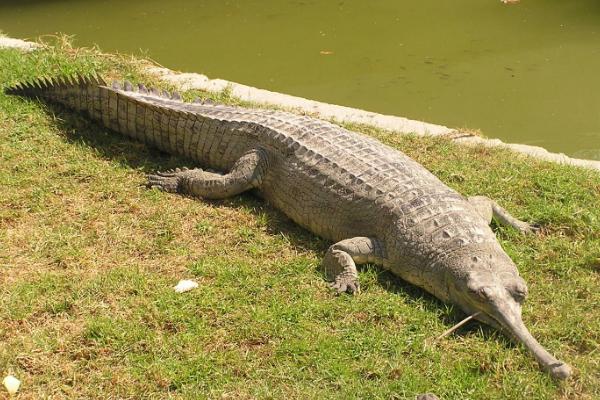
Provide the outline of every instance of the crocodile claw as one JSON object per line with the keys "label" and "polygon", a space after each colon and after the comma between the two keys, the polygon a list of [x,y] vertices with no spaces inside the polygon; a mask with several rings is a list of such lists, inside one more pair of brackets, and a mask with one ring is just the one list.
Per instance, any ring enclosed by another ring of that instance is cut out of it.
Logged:
{"label": "crocodile claw", "polygon": [[335,291],[338,295],[346,292],[350,294],[355,295],[360,293],[360,285],[358,280],[353,279],[351,280],[347,279],[341,278],[329,284],[329,287]]}
{"label": "crocodile claw", "polygon": [[166,192],[174,193],[178,191],[179,181],[179,177],[177,173],[173,172],[158,172],[155,174],[150,174],[146,177],[148,178],[147,187],[159,189]]}
{"label": "crocodile claw", "polygon": [[536,234],[540,232],[541,232],[541,225],[537,224],[532,224],[520,221],[518,222],[520,222],[516,228],[517,230],[523,234],[527,235]]}
{"label": "crocodile claw", "polygon": [[158,171],[153,175],[148,175],[150,176],[169,177],[173,177],[180,176],[182,172],[185,172],[190,170],[186,167],[182,167],[184,168],[177,168],[164,171]]}

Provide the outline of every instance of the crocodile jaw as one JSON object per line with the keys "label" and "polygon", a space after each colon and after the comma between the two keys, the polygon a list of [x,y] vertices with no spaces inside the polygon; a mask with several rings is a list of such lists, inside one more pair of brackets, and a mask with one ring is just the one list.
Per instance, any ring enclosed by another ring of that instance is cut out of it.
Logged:
{"label": "crocodile jaw", "polygon": [[557,359],[552,355],[533,337],[524,324],[521,317],[521,311],[519,303],[513,302],[514,304],[507,303],[493,311],[490,316],[500,323],[503,329],[511,334],[516,340],[521,342],[533,355],[544,370],[548,372],[554,379],[565,379],[572,374],[571,367],[567,364]]}
{"label": "crocodile jaw", "polygon": [[[521,305],[500,281],[485,279],[479,274],[472,274],[461,288],[455,287],[453,294],[454,301],[468,314],[481,313],[474,318],[489,325],[499,328],[517,341],[522,343],[533,355],[544,370],[548,372],[554,379],[565,379],[570,376],[572,371],[570,366],[551,355],[531,334],[523,323],[521,315]],[[487,273],[485,278],[490,278]]]}

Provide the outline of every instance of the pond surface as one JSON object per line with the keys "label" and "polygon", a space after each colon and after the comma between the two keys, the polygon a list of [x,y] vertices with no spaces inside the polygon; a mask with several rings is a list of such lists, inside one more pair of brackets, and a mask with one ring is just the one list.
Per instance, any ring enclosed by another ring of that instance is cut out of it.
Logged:
{"label": "pond surface", "polygon": [[97,44],[104,50],[146,55],[172,69],[205,73],[212,78],[222,78],[254,86],[314,99],[461,128],[479,129],[486,135],[507,141],[538,145],[579,157],[600,159],[600,1],[525,0],[515,5],[505,5],[497,0],[373,0],[369,1],[285,0],[128,0],[1,0],[0,5],[0,30],[13,37],[31,37],[56,32],[75,35],[77,46]]}

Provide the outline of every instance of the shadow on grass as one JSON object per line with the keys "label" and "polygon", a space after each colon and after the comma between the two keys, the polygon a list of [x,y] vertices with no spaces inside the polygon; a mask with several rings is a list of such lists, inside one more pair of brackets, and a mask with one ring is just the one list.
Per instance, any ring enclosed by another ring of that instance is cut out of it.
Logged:
{"label": "shadow on grass", "polygon": [[[118,162],[125,167],[138,170],[146,174],[185,166],[192,167],[199,166],[195,161],[178,156],[174,156],[102,127],[85,116],[70,111],[59,105],[46,104],[48,110],[58,116],[57,126],[65,135],[66,140],[72,143],[93,148],[102,158]],[[322,258],[330,243],[320,238],[294,223],[281,212],[270,206],[256,192],[243,194],[229,199],[219,200],[200,200],[214,205],[226,207],[243,207],[254,213],[267,216],[266,230],[270,234],[284,234],[293,246],[318,253]],[[404,281],[390,272],[375,267],[377,271],[377,280],[380,285],[391,293],[408,297],[411,302],[417,302],[432,314],[447,306],[437,298],[420,288]],[[498,339],[498,333],[495,329],[475,321],[469,323],[453,334],[458,335],[469,335],[480,330],[485,339]],[[452,307],[451,312],[439,314],[443,324],[454,325],[465,316],[458,308]],[[325,280],[325,274],[321,264],[317,270]],[[514,346],[511,341],[505,340],[507,346]]]}
{"label": "shadow on grass", "polygon": [[[378,268],[377,281],[381,286],[391,293],[407,297],[412,302],[417,303],[431,313],[438,313],[440,321],[447,325],[452,326],[463,320],[467,315],[457,307],[445,303],[424,290],[401,279],[389,272]],[[468,336],[480,332],[483,337],[487,340],[503,340],[506,346],[511,348],[517,346],[505,336],[501,336],[500,332],[494,328],[480,322],[472,320],[453,333],[453,335],[462,336]],[[448,309],[448,312],[439,313],[442,309]]]}

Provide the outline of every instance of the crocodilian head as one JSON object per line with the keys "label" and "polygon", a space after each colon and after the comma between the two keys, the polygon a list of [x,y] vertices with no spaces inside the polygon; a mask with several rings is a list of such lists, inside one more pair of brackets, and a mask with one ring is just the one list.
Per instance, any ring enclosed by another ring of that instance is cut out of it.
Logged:
{"label": "crocodilian head", "polygon": [[538,343],[525,326],[521,317],[521,306],[527,295],[527,287],[524,281],[518,274],[516,268],[482,269],[475,269],[458,279],[450,279],[448,287],[452,301],[459,306],[469,315],[478,314],[474,317],[483,322],[500,329],[522,343],[532,353],[544,370],[557,379],[566,379],[571,373],[571,369],[568,364],[556,359]]}

